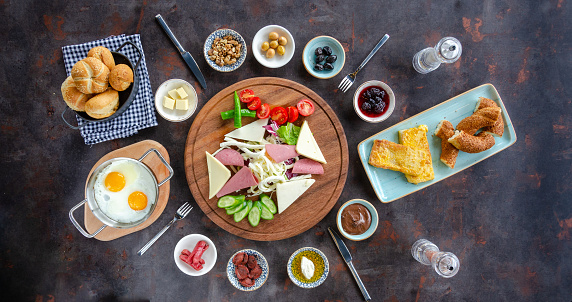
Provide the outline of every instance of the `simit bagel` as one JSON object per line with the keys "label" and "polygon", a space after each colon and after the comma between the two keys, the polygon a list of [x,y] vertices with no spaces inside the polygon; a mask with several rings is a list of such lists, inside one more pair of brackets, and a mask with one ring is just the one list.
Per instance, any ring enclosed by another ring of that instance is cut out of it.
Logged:
{"label": "simit bagel", "polygon": [[[483,129],[484,132],[487,132],[492,134],[493,135],[497,136],[502,137],[502,136],[504,132],[504,121],[501,113],[492,126],[488,126]],[[492,100],[482,97],[480,97],[475,109],[475,112],[484,108],[491,107],[501,108]]]}
{"label": "simit bagel", "polygon": [[460,121],[457,126],[457,130],[463,131],[470,135],[474,134],[481,128],[490,126],[494,125],[500,116],[501,110],[499,107],[487,107],[478,110],[468,117]]}
{"label": "simit bagel", "polygon": [[440,160],[446,165],[451,168],[454,168],[459,151],[455,146],[448,142],[448,139],[455,135],[455,131],[453,126],[450,122],[446,120],[442,120],[438,125],[435,131],[435,135],[441,139],[441,151]]}
{"label": "simit bagel", "polygon": [[460,150],[467,153],[478,153],[489,149],[493,147],[495,143],[495,139],[490,133],[482,132],[476,135],[471,135],[463,131],[459,131],[457,130],[453,136],[448,139],[448,142]]}

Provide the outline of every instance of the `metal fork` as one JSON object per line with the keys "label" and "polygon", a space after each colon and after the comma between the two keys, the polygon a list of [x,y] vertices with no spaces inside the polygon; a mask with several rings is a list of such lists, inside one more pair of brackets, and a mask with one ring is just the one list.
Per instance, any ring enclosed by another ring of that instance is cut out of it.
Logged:
{"label": "metal fork", "polygon": [[141,256],[142,255],[166,232],[176,221],[185,218],[193,208],[188,202],[186,202],[178,209],[173,219],[154,237],[144,246],[139,250],[137,254]]}
{"label": "metal fork", "polygon": [[353,84],[355,80],[357,74],[369,61],[373,56],[384,44],[388,39],[390,36],[386,33],[382,38],[368,55],[355,72],[348,74],[342,81],[339,85],[338,88],[342,90],[345,93]]}

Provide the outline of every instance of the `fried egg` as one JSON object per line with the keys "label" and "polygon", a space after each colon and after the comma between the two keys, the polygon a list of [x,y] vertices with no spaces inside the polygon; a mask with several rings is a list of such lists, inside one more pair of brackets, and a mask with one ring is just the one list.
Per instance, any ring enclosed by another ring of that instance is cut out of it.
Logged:
{"label": "fried egg", "polygon": [[95,181],[94,190],[95,199],[102,212],[111,219],[118,222],[127,223],[134,222],[143,219],[149,212],[151,207],[156,201],[156,184],[152,176],[141,166],[133,162],[126,160],[112,162],[98,174]]}

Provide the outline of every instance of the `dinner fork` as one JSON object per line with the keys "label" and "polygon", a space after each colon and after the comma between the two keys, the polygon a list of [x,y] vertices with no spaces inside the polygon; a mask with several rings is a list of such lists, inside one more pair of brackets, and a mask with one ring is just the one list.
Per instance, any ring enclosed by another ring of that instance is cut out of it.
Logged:
{"label": "dinner fork", "polygon": [[372,50],[361,64],[357,69],[356,71],[347,75],[342,81],[339,85],[338,88],[342,90],[345,93],[353,84],[355,80],[357,74],[369,61],[373,56],[384,44],[388,39],[390,36],[386,33],[382,38]]}
{"label": "dinner fork", "polygon": [[139,250],[137,254],[141,256],[142,255],[166,232],[176,221],[185,218],[193,208],[188,202],[186,202],[178,209],[173,219],[154,237],[144,246]]}

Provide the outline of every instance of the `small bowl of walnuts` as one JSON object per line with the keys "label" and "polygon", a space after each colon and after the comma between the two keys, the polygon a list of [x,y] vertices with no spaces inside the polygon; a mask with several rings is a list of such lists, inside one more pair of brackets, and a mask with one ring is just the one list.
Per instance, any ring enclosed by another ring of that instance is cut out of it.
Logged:
{"label": "small bowl of walnuts", "polygon": [[295,44],[294,39],[290,32],[284,27],[276,25],[268,25],[259,30],[253,38],[252,47],[252,52],[258,62],[264,66],[270,68],[278,68],[284,66],[292,59],[295,49]]}
{"label": "small bowl of walnuts", "polygon": [[214,69],[221,72],[230,72],[235,70],[240,67],[245,60],[247,52],[247,48],[246,43],[242,36],[235,31],[230,29],[219,29],[209,35],[205,42],[203,51],[205,59],[210,66]]}

